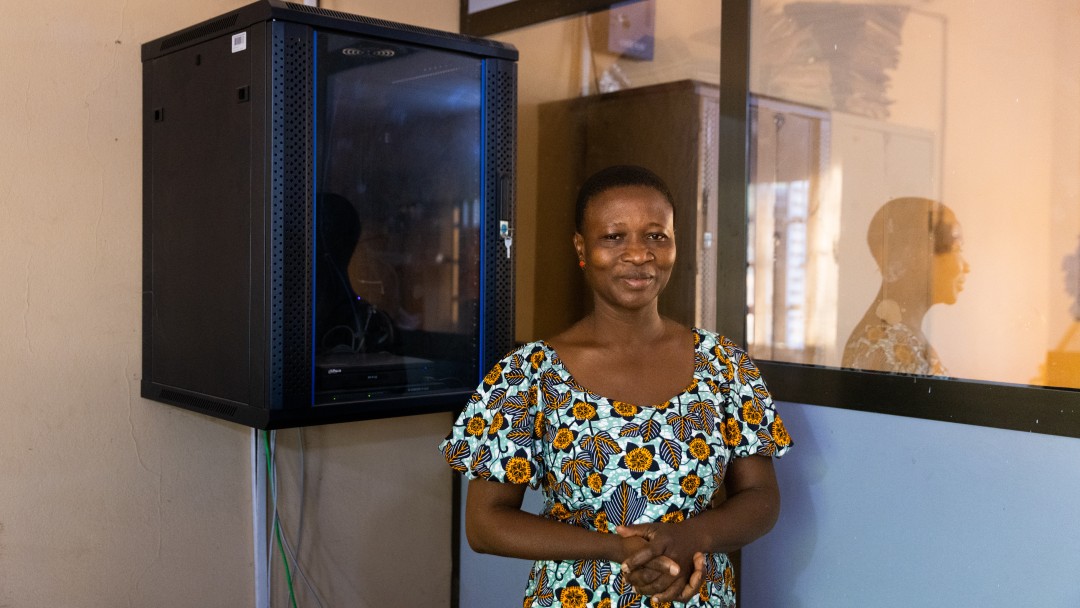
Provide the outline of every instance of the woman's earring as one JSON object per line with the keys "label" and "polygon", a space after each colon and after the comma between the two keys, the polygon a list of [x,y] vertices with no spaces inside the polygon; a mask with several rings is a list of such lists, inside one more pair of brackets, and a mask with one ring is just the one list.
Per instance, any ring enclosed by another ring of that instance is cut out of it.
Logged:
{"label": "woman's earring", "polygon": [[584,269],[586,265],[585,261],[583,260],[579,260],[578,264],[580,268]]}

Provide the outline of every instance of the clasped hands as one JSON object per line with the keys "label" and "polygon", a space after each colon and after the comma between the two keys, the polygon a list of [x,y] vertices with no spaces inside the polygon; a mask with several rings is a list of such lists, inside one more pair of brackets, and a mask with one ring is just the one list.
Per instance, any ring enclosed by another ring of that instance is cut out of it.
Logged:
{"label": "clasped hands", "polygon": [[627,526],[617,526],[616,533],[624,539],[625,557],[621,565],[625,576],[636,592],[662,602],[670,601],[687,602],[699,592],[703,581],[706,556],[700,552],[690,553],[675,535],[671,524],[650,523]]}

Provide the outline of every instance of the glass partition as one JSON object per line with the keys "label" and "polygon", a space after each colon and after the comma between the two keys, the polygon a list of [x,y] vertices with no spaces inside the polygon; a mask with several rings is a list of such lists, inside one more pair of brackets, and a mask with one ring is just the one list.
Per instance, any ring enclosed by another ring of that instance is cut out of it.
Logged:
{"label": "glass partition", "polygon": [[[753,0],[750,4],[749,48],[747,314],[749,347],[754,357],[775,362],[785,381],[803,388],[788,396],[809,402],[849,400],[873,408],[873,402],[899,399],[887,386],[915,385],[938,400],[915,407],[937,407],[935,417],[1076,435],[1080,380],[1080,11],[1072,0],[1020,4],[999,0],[975,4],[946,1],[879,3]],[[956,378],[969,392],[939,381]]]}
{"label": "glass partition", "polygon": [[681,266],[661,308],[679,321],[717,329],[748,345],[780,399],[1068,435],[1080,435],[1080,23],[1075,1],[1058,0],[1032,5],[997,0],[977,5],[940,0],[895,3],[767,0],[643,1],[615,4],[608,2],[473,2],[463,2],[463,16],[495,16],[514,29],[495,35],[521,50],[519,198],[523,224],[536,227],[520,235],[518,340],[549,336],[582,315],[587,305],[569,244],[572,193],[588,171],[614,161],[651,165],[673,182],[687,184],[679,195],[694,219],[677,227]]}

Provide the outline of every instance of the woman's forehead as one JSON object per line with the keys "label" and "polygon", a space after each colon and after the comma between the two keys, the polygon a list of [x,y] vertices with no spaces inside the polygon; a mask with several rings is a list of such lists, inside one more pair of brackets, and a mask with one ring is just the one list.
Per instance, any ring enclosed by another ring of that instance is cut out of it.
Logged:
{"label": "woman's forehead", "polygon": [[671,215],[673,211],[672,206],[662,193],[648,186],[618,186],[599,193],[588,201],[585,211],[586,216],[593,214],[622,214],[630,212],[653,212]]}

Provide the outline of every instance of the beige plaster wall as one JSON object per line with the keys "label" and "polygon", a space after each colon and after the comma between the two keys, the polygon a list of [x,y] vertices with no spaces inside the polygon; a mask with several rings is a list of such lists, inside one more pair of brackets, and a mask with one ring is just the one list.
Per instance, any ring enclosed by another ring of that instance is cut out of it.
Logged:
{"label": "beige plaster wall", "polygon": [[[0,427],[0,607],[254,606],[250,474],[251,430],[140,399],[141,181],[141,43],[245,4],[246,0],[95,0],[6,2],[0,25]],[[325,603],[350,606],[449,605],[451,478],[434,447],[451,422],[448,414],[332,426],[306,431],[306,508],[302,554]],[[321,6],[440,29],[457,30],[457,0],[337,0]],[[282,508],[287,517],[298,515],[296,431],[281,436]]]}

